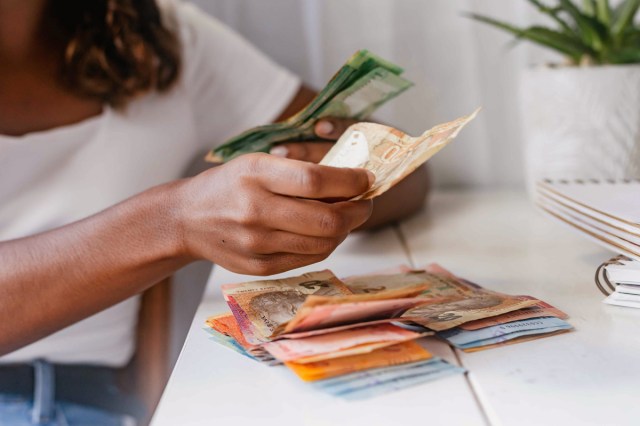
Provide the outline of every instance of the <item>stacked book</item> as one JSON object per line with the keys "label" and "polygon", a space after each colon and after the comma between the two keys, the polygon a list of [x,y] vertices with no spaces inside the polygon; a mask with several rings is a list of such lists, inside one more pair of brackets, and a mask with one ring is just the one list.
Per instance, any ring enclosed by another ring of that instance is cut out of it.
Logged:
{"label": "stacked book", "polygon": [[604,293],[609,295],[604,301],[604,303],[620,306],[640,308],[640,261],[634,260],[621,255],[614,258],[603,264],[596,275],[596,282],[599,287]]}
{"label": "stacked book", "polygon": [[536,186],[536,204],[549,215],[583,234],[585,237],[621,255],[604,263],[598,268],[596,282],[601,291],[607,295],[606,303],[615,305],[640,308],[640,180],[635,179],[616,181],[582,180],[541,181]]}
{"label": "stacked book", "polygon": [[565,180],[553,181],[547,180],[538,183],[536,187],[536,202],[540,208],[555,218],[577,230],[587,237],[613,251],[640,261],[640,180],[613,181],[581,180],[569,181]]}

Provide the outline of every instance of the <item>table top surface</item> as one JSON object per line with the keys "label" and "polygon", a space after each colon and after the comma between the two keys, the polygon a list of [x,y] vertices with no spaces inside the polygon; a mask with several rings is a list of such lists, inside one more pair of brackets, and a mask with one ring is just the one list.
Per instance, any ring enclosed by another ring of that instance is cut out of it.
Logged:
{"label": "table top surface", "polygon": [[240,425],[258,421],[261,425],[371,425],[410,422],[421,419],[430,424],[498,425],[581,424],[637,424],[640,412],[637,395],[640,383],[640,371],[633,367],[640,356],[639,310],[601,304],[603,298],[592,281],[596,266],[613,255],[538,212],[522,192],[489,191],[485,192],[439,192],[434,194],[427,209],[404,223],[375,232],[351,235],[325,262],[283,274],[288,277],[306,271],[330,268],[338,277],[365,273],[404,263],[417,268],[435,261],[460,276],[496,291],[535,296],[568,313],[575,332],[466,355],[433,338],[426,338],[424,344],[432,353],[469,370],[468,374],[454,376],[362,401],[345,401],[317,391],[297,378],[284,367],[266,367],[211,341],[203,330],[205,317],[228,310],[219,289],[222,284],[257,279],[232,273],[219,267],[214,268],[203,300],[196,314],[181,354],[153,419],[153,425],[192,425],[233,422]]}

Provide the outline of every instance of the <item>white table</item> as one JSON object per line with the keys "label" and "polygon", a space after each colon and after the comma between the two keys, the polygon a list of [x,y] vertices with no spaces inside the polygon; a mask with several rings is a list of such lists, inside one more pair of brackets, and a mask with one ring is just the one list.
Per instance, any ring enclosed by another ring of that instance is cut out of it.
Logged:
{"label": "white table", "polygon": [[436,261],[461,276],[494,290],[536,296],[567,312],[577,332],[471,354],[455,351],[433,339],[425,343],[429,350],[453,363],[465,366],[471,373],[455,376],[363,401],[347,402],[318,392],[299,380],[283,367],[267,367],[245,358],[210,341],[202,328],[206,316],[227,310],[218,288],[221,284],[251,279],[217,268],[212,274],[205,297],[195,317],[184,347],[153,419],[153,425],[257,424],[264,425],[386,425],[390,424],[471,425],[479,424],[508,425],[639,424],[640,415],[640,376],[637,363],[640,358],[640,311],[604,305],[592,279],[596,266],[611,255],[535,211],[522,192],[447,192],[435,194],[428,210],[399,226],[374,233],[351,236],[326,262],[286,274],[292,275],[303,270],[331,269],[340,277],[406,263],[416,267]]}

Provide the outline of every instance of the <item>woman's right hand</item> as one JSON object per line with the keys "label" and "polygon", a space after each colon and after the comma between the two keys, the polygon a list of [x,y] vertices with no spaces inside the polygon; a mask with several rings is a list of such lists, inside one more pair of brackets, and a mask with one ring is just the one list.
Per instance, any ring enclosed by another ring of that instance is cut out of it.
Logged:
{"label": "woman's right hand", "polygon": [[181,254],[191,258],[206,258],[234,272],[255,275],[270,275],[324,260],[344,239],[349,233],[367,220],[372,210],[371,200],[326,202],[322,200],[347,200],[368,190],[374,179],[371,173],[362,169],[336,168],[262,154],[249,154],[180,182],[174,200],[178,217]]}

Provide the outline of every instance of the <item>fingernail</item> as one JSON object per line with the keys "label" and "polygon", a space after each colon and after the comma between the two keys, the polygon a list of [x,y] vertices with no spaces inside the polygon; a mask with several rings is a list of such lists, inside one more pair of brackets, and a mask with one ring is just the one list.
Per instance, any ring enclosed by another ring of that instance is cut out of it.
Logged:
{"label": "fingernail", "polygon": [[331,135],[331,134],[334,130],[334,125],[330,121],[322,120],[318,122],[317,122],[315,126],[315,130],[317,135],[322,136],[326,136]]}
{"label": "fingernail", "polygon": [[376,177],[374,173],[368,170],[366,170],[369,182],[369,185],[370,187],[375,183]]}
{"label": "fingernail", "polygon": [[274,156],[286,158],[289,152],[288,148],[284,146],[280,145],[279,145],[270,149],[270,154],[274,155]]}

